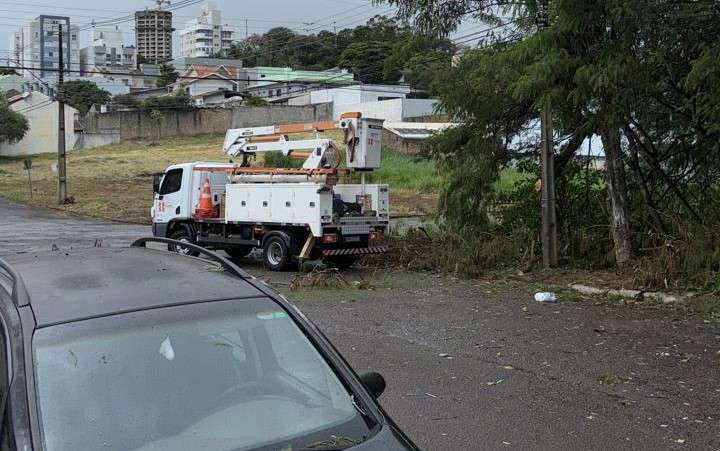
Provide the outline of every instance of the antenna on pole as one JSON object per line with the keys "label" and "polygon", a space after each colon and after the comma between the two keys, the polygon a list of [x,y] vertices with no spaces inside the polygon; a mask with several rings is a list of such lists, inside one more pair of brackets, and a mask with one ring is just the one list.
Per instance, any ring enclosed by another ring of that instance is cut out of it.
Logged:
{"label": "antenna on pole", "polygon": [[171,3],[171,1],[169,0],[154,0],[157,6],[157,10],[163,10],[163,5],[167,5],[169,7]]}

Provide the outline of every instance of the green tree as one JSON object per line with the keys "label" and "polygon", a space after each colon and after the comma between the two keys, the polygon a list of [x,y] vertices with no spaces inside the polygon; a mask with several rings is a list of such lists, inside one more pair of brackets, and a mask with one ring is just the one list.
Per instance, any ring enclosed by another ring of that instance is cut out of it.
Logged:
{"label": "green tree", "polygon": [[[717,177],[720,173],[720,138],[718,127],[719,100],[717,63],[720,32],[720,11],[710,2],[672,2],[668,0],[595,0],[582,2],[550,1],[550,26],[540,30],[535,26],[537,2],[532,0],[521,2],[421,0],[388,0],[399,9],[400,18],[412,19],[420,30],[442,36],[456,29],[468,14],[497,23],[513,17],[511,25],[500,29],[491,48],[468,51],[457,66],[443,75],[443,82],[437,84],[444,109],[456,118],[465,122],[468,134],[457,148],[483,158],[495,155],[501,165],[505,156],[524,151],[532,155],[537,141],[528,143],[527,130],[537,130],[537,112],[547,104],[551,107],[557,142],[556,172],[562,180],[563,169],[585,138],[600,135],[607,160],[606,181],[609,196],[608,221],[613,237],[616,261],[621,264],[631,258],[632,243],[644,238],[637,231],[650,229],[664,233],[675,223],[720,221]],[[452,167],[443,169],[446,176],[458,184],[454,187],[469,193],[472,188],[456,178],[467,158],[455,158],[437,144],[436,157]],[[466,216],[471,224],[475,217],[447,203],[444,214]],[[498,147],[471,145],[474,137],[492,137]],[[457,137],[448,135],[443,138],[451,141]]]}
{"label": "green tree", "polygon": [[388,56],[391,52],[393,47],[391,43],[379,41],[372,41],[368,42],[361,42],[350,44],[343,52],[338,63],[339,67],[347,69],[353,72],[356,76],[358,80],[364,83],[381,83],[386,81],[383,70],[385,61]]}
{"label": "green tree", "polygon": [[61,88],[58,93],[58,97],[62,99],[66,103],[76,109],[83,114],[87,113],[90,108],[94,105],[100,105],[105,104],[111,99],[111,94],[107,91],[98,87],[95,83],[85,80],[72,80],[63,83]]}
{"label": "green tree", "polygon": [[157,80],[157,87],[165,87],[174,83],[175,83],[179,76],[173,65],[169,63],[162,63],[159,68],[160,70],[160,76]]}
{"label": "green tree", "polygon": [[22,140],[29,128],[29,124],[27,118],[21,114],[12,110],[9,106],[7,101],[4,96],[0,96],[0,142],[5,142],[12,143]]}
{"label": "green tree", "polygon": [[426,34],[408,32],[404,34],[405,38],[395,43],[393,50],[384,63],[384,76],[386,80],[398,79],[408,71],[412,71],[418,78],[420,72],[426,73],[426,77],[430,78],[428,70],[437,71],[449,67],[451,58],[455,51],[455,46],[449,39]]}
{"label": "green tree", "polygon": [[159,140],[161,136],[161,123],[164,117],[163,112],[157,109],[150,110],[150,118],[155,124],[156,135],[156,139]]}
{"label": "green tree", "polygon": [[448,66],[454,49],[452,42],[446,38],[417,34],[410,28],[401,24],[394,19],[383,16],[376,16],[369,19],[366,24],[336,32],[323,29],[316,34],[301,34],[284,27],[276,27],[263,34],[255,34],[233,44],[228,53],[229,57],[242,59],[246,67],[261,66],[288,67],[303,70],[324,70],[340,67],[346,68],[354,72],[358,80],[368,83],[398,83],[404,75],[418,89],[429,89],[435,74]]}

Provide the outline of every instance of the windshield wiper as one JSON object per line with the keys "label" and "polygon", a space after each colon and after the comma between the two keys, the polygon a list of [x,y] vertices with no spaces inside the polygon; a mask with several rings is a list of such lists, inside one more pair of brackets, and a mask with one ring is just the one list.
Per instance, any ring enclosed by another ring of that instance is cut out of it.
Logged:
{"label": "windshield wiper", "polygon": [[308,447],[300,448],[292,451],[343,451],[347,449],[353,445],[347,446],[335,446],[331,445],[325,446],[318,445],[317,447]]}
{"label": "windshield wiper", "polygon": [[360,441],[348,437],[335,435],[331,435],[330,439],[306,445],[302,448],[297,449],[296,451],[341,451],[347,449],[360,443]]}

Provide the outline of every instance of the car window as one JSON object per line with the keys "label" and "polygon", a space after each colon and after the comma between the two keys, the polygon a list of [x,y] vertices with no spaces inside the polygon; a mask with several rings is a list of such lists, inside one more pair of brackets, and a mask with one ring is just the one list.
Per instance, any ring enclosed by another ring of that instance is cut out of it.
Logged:
{"label": "car window", "polygon": [[269,299],[208,303],[127,314],[49,327],[36,332],[33,344],[40,415],[46,451],[91,449],[116,450],[251,450],[300,449],[335,436],[349,437],[351,443],[363,441],[369,434],[368,424],[356,408],[351,394],[311,342],[286,312]]}
{"label": "car window", "polygon": [[182,183],[183,169],[173,169],[168,171],[163,179],[159,194],[161,195],[170,194],[179,191]]}

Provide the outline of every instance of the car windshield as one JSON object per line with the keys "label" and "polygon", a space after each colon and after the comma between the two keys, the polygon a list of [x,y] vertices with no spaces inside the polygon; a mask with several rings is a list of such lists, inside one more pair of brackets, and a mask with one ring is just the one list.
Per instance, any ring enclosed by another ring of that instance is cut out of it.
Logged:
{"label": "car windshield", "polygon": [[47,451],[108,450],[252,450],[343,449],[365,440],[372,424],[363,417],[353,397],[307,337],[285,311],[268,298],[198,304],[132,313],[49,327],[37,331],[33,341],[38,401],[44,446]]}

